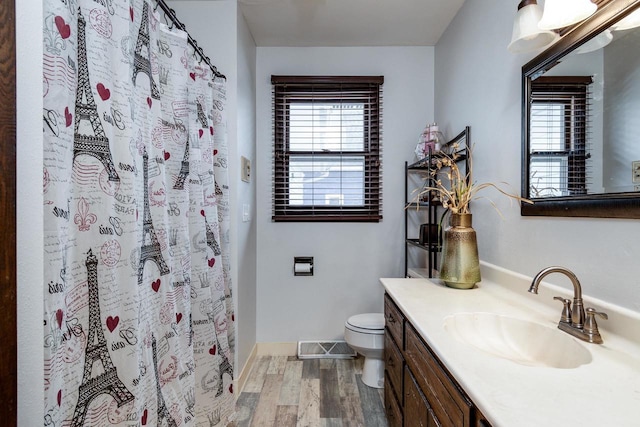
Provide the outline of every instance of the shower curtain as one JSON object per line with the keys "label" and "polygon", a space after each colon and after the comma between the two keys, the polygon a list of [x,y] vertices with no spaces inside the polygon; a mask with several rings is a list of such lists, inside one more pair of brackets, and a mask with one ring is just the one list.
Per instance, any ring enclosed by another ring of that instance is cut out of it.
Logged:
{"label": "shower curtain", "polygon": [[225,118],[225,80],[215,76],[207,65],[199,63],[185,33],[168,24],[153,3],[143,0],[44,0],[43,115],[44,149],[44,367],[45,379],[44,426],[226,426],[233,418],[234,316],[229,264],[229,191]]}

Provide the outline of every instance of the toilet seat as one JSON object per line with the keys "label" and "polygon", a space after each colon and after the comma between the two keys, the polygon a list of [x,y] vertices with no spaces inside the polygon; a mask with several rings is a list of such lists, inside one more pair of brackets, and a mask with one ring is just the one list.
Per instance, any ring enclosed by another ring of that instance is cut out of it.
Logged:
{"label": "toilet seat", "polygon": [[384,328],[385,324],[384,315],[381,313],[367,313],[351,316],[345,323],[345,327],[350,330],[356,332],[367,334],[380,335],[384,334]]}

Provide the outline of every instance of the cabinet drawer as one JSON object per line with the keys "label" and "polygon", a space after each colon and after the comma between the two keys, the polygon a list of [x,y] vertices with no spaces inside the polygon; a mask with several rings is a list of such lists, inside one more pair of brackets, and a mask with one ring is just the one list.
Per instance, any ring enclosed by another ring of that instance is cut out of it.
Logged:
{"label": "cabinet drawer", "polygon": [[428,403],[442,427],[471,427],[473,406],[471,402],[452,379],[422,340],[412,326],[408,324],[406,332],[406,346],[405,353],[406,363],[414,375],[417,383],[427,399]]}
{"label": "cabinet drawer", "polygon": [[400,352],[388,333],[385,333],[385,351],[384,355],[385,365],[385,371],[387,372],[391,385],[395,391],[402,406],[402,375],[404,362]]}
{"label": "cabinet drawer", "polygon": [[[402,412],[394,394],[393,388],[385,384],[384,391],[384,405],[388,423],[389,427],[403,427],[403,419]],[[387,375],[386,381],[389,381],[389,377]]]}
{"label": "cabinet drawer", "polygon": [[390,333],[401,352],[404,350],[404,317],[396,305],[389,296],[385,293],[384,302],[384,308],[385,326]]}

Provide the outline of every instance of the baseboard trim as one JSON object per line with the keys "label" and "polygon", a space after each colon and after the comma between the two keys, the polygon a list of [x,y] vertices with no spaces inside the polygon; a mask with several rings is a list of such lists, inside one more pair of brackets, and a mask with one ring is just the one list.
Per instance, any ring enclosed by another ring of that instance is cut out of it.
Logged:
{"label": "baseboard trim", "polygon": [[233,386],[241,392],[236,394],[238,397],[243,390],[255,362],[256,357],[261,356],[297,356],[297,342],[285,342],[283,343],[256,343],[253,348],[246,362],[241,371],[239,376],[235,381],[235,386]]}
{"label": "baseboard trim", "polygon": [[[258,344],[254,345],[250,354],[240,373],[240,374],[236,381],[236,387],[241,393],[243,389],[250,374],[253,367],[257,353],[257,345]],[[237,393],[236,396],[240,396],[240,393]]]}
{"label": "baseboard trim", "polygon": [[297,356],[297,342],[285,342],[275,343],[268,342],[264,343],[257,343],[257,356]]}

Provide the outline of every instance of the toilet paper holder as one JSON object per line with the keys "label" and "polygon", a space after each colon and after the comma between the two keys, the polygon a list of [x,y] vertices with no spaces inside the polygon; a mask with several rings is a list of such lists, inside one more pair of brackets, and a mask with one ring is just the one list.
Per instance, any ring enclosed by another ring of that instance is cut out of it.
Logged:
{"label": "toilet paper holder", "polygon": [[293,268],[294,276],[313,276],[314,261],[313,257],[294,257],[294,264]]}

